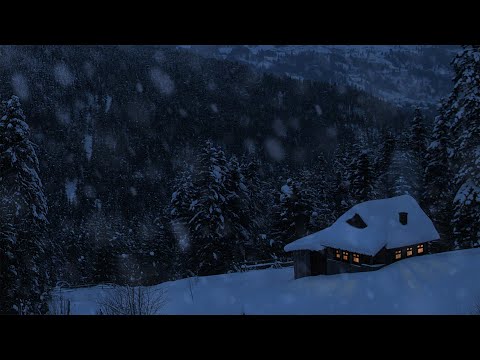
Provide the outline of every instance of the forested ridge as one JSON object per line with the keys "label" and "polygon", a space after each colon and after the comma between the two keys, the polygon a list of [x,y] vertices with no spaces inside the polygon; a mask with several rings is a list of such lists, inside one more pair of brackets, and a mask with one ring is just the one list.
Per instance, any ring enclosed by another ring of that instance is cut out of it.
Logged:
{"label": "forested ridge", "polygon": [[[444,242],[439,250],[464,247],[465,219],[474,218],[479,206],[465,203],[475,197],[476,168],[464,151],[475,154],[476,125],[470,124],[477,108],[468,101],[468,120],[462,121],[457,114],[466,90],[454,91],[445,102],[437,120],[426,118],[419,109],[412,113],[391,105],[357,89],[330,84],[257,73],[238,63],[204,58],[188,52],[155,46],[1,46],[0,93],[6,101],[3,107],[4,129],[10,129],[6,119],[21,119],[22,140],[36,157],[23,154],[26,162],[40,160],[36,169],[48,207],[48,219],[34,235],[14,235],[19,239],[31,239],[50,260],[41,262],[42,283],[47,287],[62,279],[72,286],[89,283],[151,284],[193,275],[206,275],[236,271],[245,260],[279,259],[284,257],[283,245],[328,226],[344,211],[358,202],[408,193],[414,196],[439,225]],[[458,56],[454,68],[460,88],[465,65],[478,75],[478,48],[471,48]],[[11,201],[6,201],[1,241],[17,245],[20,240],[11,240],[20,215],[9,208]],[[2,131],[2,158],[13,164],[11,141],[6,130]],[[13,185],[6,176],[7,167],[2,167],[0,188],[8,193]],[[457,140],[446,135],[444,125],[456,130]],[[464,198],[454,197],[456,188],[466,189]],[[457,182],[440,195],[441,190],[452,178]],[[455,198],[455,213],[450,216],[447,210]],[[478,236],[468,239],[468,246],[475,246]]]}

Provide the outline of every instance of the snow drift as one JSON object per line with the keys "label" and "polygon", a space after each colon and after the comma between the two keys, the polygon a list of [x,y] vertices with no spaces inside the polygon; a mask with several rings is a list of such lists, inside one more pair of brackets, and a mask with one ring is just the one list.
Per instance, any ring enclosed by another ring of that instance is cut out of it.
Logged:
{"label": "snow drift", "polygon": [[[298,314],[469,314],[473,311],[476,300],[480,299],[480,285],[476,276],[480,271],[480,249],[471,249],[406,259],[374,272],[316,276],[294,280],[292,268],[262,270],[187,279],[163,283],[156,286],[165,290],[167,297],[167,303],[159,313],[164,314]],[[78,289],[61,289],[63,296],[71,301],[72,314],[96,314],[99,300],[111,290],[110,286],[100,286]]]}

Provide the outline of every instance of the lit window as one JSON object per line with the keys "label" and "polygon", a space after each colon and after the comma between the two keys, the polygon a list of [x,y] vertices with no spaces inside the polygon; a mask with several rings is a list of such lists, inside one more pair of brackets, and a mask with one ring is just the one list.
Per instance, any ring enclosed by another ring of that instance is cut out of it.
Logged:
{"label": "lit window", "polygon": [[336,255],[335,255],[337,259],[340,259],[341,257],[340,250],[336,250]]}
{"label": "lit window", "polygon": [[343,251],[343,259],[344,261],[348,261],[348,257],[349,255],[347,251]]}
{"label": "lit window", "polygon": [[424,246],[425,245],[421,244],[417,246],[417,253],[420,254],[424,252]]}
{"label": "lit window", "polygon": [[402,255],[401,254],[401,250],[396,250],[395,253],[395,258],[396,260],[401,259]]}
{"label": "lit window", "polygon": [[406,253],[407,257],[410,256],[414,255],[413,254],[413,249],[412,247],[408,247]]}
{"label": "lit window", "polygon": [[361,262],[359,260],[359,254],[353,254],[353,262],[357,263]]}

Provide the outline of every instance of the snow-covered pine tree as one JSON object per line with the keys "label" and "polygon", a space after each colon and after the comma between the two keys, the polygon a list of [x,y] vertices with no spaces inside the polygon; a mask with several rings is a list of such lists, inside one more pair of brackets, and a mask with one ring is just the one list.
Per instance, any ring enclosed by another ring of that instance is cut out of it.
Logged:
{"label": "snow-covered pine tree", "polygon": [[352,156],[352,148],[350,144],[339,144],[336,148],[334,153],[332,175],[334,177],[333,184],[333,199],[335,204],[332,215],[335,219],[342,215],[346,211],[350,208],[353,202],[349,190],[350,185],[349,182],[349,166]]}
{"label": "snow-covered pine tree", "polygon": [[84,219],[82,230],[88,242],[88,246],[92,249],[89,258],[89,266],[91,267],[92,275],[91,281],[96,284],[105,283],[113,283],[121,280],[126,274],[119,266],[119,256],[124,253],[128,253],[127,239],[132,237],[124,227],[120,217],[113,214],[106,214],[104,210],[97,210],[88,217]]}
{"label": "snow-covered pine tree", "polygon": [[48,310],[47,299],[49,287],[52,283],[54,274],[49,273],[49,263],[50,259],[48,242],[44,236],[48,222],[47,217],[48,208],[41,181],[39,177],[39,165],[34,145],[29,139],[30,131],[20,104],[18,96],[13,97],[4,103],[0,120],[0,205],[2,221],[1,231],[2,245],[9,245],[0,247],[1,258],[8,259],[8,274],[3,273],[5,270],[3,264],[0,282],[1,293],[7,297],[0,299],[0,313],[28,314],[45,314]]}
{"label": "snow-covered pine tree", "polygon": [[[424,191],[423,198],[425,207],[424,209],[432,220],[440,235],[440,241],[432,244],[433,249],[437,251],[444,251],[452,249],[450,221],[452,217],[451,206],[453,198],[452,187],[452,178],[449,163],[449,135],[447,125],[442,115],[436,117],[430,143],[427,149],[426,157],[425,161],[426,165],[424,176]],[[444,111],[441,109],[440,114]]]}
{"label": "snow-covered pine tree", "polygon": [[246,260],[246,251],[252,240],[252,231],[254,227],[249,216],[250,193],[246,185],[246,181],[242,172],[242,168],[237,160],[236,156],[232,156],[227,163],[227,171],[225,181],[225,185],[227,192],[227,201],[225,215],[225,236],[234,248],[234,257],[232,265],[238,267],[240,263]]}
{"label": "snow-covered pine tree", "polygon": [[191,219],[187,222],[190,236],[189,259],[190,270],[198,275],[207,275],[225,273],[234,269],[233,264],[238,255],[233,241],[226,236],[225,215],[227,217],[229,192],[226,187],[226,178],[228,171],[226,158],[222,149],[213,145],[212,141],[207,141],[197,158],[197,167],[193,181],[196,196],[189,208]]}
{"label": "snow-covered pine tree", "polygon": [[393,180],[389,173],[392,163],[393,156],[396,144],[396,139],[391,130],[387,129],[382,132],[380,139],[380,143],[377,149],[377,155],[374,163],[375,183],[374,188],[377,193],[379,198],[387,198],[393,196]]}
{"label": "snow-covered pine tree", "polygon": [[168,280],[172,281],[180,279],[186,276],[185,267],[186,269],[185,258],[185,250],[174,234],[174,229],[169,220],[168,212],[164,212],[160,217],[156,219],[156,224],[160,229],[158,243],[158,248],[159,254],[155,253],[155,255],[161,255],[156,257],[162,264],[162,268],[164,268],[168,277]]}
{"label": "snow-covered pine tree", "polygon": [[408,138],[401,136],[396,143],[395,148],[393,152],[391,165],[387,172],[388,180],[393,186],[392,193],[393,196],[398,196],[406,194],[413,195],[413,190],[416,186],[415,179],[415,164],[410,151],[408,151]]}
{"label": "snow-covered pine tree", "polygon": [[270,241],[267,236],[270,231],[272,220],[272,211],[274,203],[274,195],[271,190],[271,184],[265,180],[265,166],[263,166],[261,160],[254,154],[244,158],[241,165],[248,196],[248,215],[250,226],[251,241],[246,246],[246,256],[247,260],[263,260],[271,258],[271,250]]}
{"label": "snow-covered pine tree", "polygon": [[263,191],[262,187],[262,183],[259,176],[259,172],[261,167],[258,158],[254,156],[242,159],[241,167],[241,171],[243,175],[244,184],[246,188],[247,208],[250,234],[250,238],[245,245],[246,259],[263,258],[263,254],[259,254],[261,239],[261,232],[266,222],[266,215],[264,211],[265,205],[262,200]]}
{"label": "snow-covered pine tree", "polygon": [[14,230],[13,223],[9,221],[13,216],[10,209],[2,204],[0,210],[1,217],[0,222],[0,314],[15,314],[19,313],[13,309],[17,304],[17,293],[20,285],[17,279],[18,273],[17,271],[21,266],[16,255],[16,243],[17,245],[16,235]]}
{"label": "snow-covered pine tree", "polygon": [[281,188],[280,193],[278,197],[278,201],[275,206],[273,215],[274,219],[270,238],[272,242],[272,255],[279,257],[284,256],[284,246],[291,242],[307,235],[310,226],[312,210],[312,206],[304,189],[302,183],[293,180],[289,178]]}
{"label": "snow-covered pine tree", "polygon": [[54,234],[54,238],[60,245],[62,260],[62,265],[57,271],[57,276],[59,280],[65,281],[72,286],[93,283],[92,265],[94,248],[86,235],[82,222],[77,223],[74,219],[68,218],[63,218],[63,228],[58,232]]}
{"label": "snow-covered pine tree", "polygon": [[179,266],[180,266],[181,249],[172,231],[170,224],[170,220],[167,215],[169,209],[166,207],[154,214],[150,213],[145,213],[142,220],[138,224],[135,230],[135,242],[138,244],[133,249],[129,249],[130,261],[134,258],[139,265],[142,285],[153,285],[166,281],[175,280],[181,278]]}
{"label": "snow-covered pine tree", "polygon": [[353,155],[349,167],[348,179],[349,185],[349,190],[352,202],[350,205],[354,205],[366,201],[374,199],[376,196],[374,186],[374,170],[371,163],[369,151],[363,143],[355,144]]}
{"label": "snow-covered pine tree", "polygon": [[411,184],[412,185],[411,194],[422,206],[423,204],[422,198],[423,192],[423,177],[425,166],[425,158],[427,146],[427,133],[424,119],[421,113],[420,109],[416,108],[414,112],[414,116],[410,126],[410,131],[408,135],[407,147],[412,161]]}
{"label": "snow-covered pine tree", "polygon": [[300,174],[302,183],[308,200],[312,206],[312,213],[309,231],[312,232],[318,231],[327,227],[332,224],[335,219],[334,216],[335,203],[332,195],[334,191],[334,181],[333,172],[330,164],[321,152],[317,157],[310,171],[303,169]]}
{"label": "snow-covered pine tree", "polygon": [[464,46],[462,52],[455,57],[453,64],[455,74],[454,79],[454,88],[445,103],[445,111],[443,115],[448,124],[452,139],[452,150],[450,154],[452,169],[455,179],[455,185],[456,195],[453,202],[454,208],[452,223],[456,247],[461,248],[476,246],[480,245],[480,45],[475,45]]}
{"label": "snow-covered pine tree", "polygon": [[[192,171],[191,167],[184,163],[183,168],[175,178],[174,183],[174,191],[171,197],[169,208],[169,214],[173,227],[180,231],[180,228],[185,228],[190,220],[190,207],[195,204],[196,192],[193,186],[192,177]],[[181,241],[186,248],[189,236],[185,231],[181,230],[183,232]]]}

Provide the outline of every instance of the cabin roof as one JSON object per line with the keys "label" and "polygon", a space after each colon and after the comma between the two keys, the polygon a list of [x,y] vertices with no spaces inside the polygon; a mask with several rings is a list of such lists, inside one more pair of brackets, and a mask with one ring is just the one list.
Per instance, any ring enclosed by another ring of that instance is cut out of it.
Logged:
{"label": "cabin roof", "polygon": [[[432,241],[438,240],[440,237],[432,222],[418,204],[412,196],[405,195],[385,199],[368,201],[356,205],[346,212],[329,227],[318,232],[304,237],[285,246],[285,251],[306,250],[322,250],[325,246],[373,256],[384,247],[388,249],[397,248]],[[357,213],[367,226],[356,227],[350,219],[354,218]],[[399,215],[400,211],[408,213],[408,221],[405,226],[400,222]]]}

